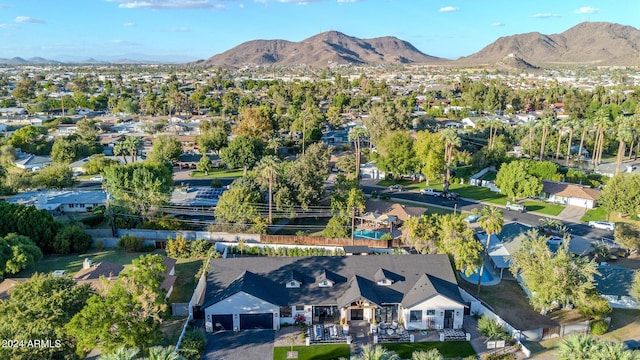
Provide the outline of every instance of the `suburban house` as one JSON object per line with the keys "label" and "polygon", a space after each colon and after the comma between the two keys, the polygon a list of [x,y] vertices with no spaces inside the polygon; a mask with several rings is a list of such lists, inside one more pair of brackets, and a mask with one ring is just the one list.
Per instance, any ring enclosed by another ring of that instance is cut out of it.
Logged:
{"label": "suburban house", "polygon": [[105,205],[107,197],[106,192],[99,190],[91,190],[89,191],[46,191],[24,192],[10,197],[6,200],[11,203],[35,206],[39,210],[46,210],[55,215],[67,213],[78,213],[89,212],[94,208],[101,205]]}
{"label": "suburban house", "polygon": [[380,170],[372,163],[367,163],[365,164],[360,166],[360,175],[363,179],[380,180],[384,180],[385,178],[385,172],[381,170]]}
{"label": "suburban house", "polygon": [[541,195],[542,199],[549,202],[567,205],[578,206],[590,209],[596,207],[596,202],[600,195],[600,190],[589,188],[591,187],[576,184],[557,182],[547,180],[543,180],[543,187]]}
{"label": "suburban house", "polygon": [[37,171],[47,166],[51,165],[52,161],[50,156],[42,156],[19,152],[17,154],[18,158],[14,161],[14,165],[19,168],[30,171]]}
{"label": "suburban house", "polygon": [[29,280],[28,278],[6,278],[1,282],[0,283],[0,300],[4,300],[9,298],[11,289],[20,283]]}
{"label": "suburban house", "polygon": [[461,329],[466,303],[461,297],[454,273],[447,255],[399,255],[320,257],[254,257],[211,260],[204,303],[202,307],[205,315],[206,331],[257,329],[277,329],[284,324],[290,324],[303,317],[307,325],[347,323],[359,321],[402,324],[407,330],[432,329]]}
{"label": "suburban house", "polygon": [[596,274],[595,279],[596,288],[601,295],[605,297],[610,304],[612,308],[636,309],[640,308],[640,304],[632,295],[632,286],[636,270],[616,266],[605,265],[597,267],[600,275]]}
{"label": "suburban house", "polygon": [[[98,292],[102,292],[106,290],[105,286],[107,281],[116,280],[121,272],[125,269],[123,265],[102,261],[94,264],[90,259],[86,258],[83,262],[82,269],[77,272],[73,278],[79,285],[84,284],[88,284],[93,289]],[[167,257],[163,257],[163,263],[167,269],[161,286],[166,292],[165,298],[169,298],[173,290],[173,286],[176,280],[175,271],[175,265],[178,260]]]}

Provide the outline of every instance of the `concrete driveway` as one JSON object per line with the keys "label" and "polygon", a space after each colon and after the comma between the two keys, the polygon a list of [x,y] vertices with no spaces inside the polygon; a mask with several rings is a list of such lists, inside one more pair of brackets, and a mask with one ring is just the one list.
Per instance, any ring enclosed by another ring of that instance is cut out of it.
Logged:
{"label": "concrete driveway", "polygon": [[269,359],[273,358],[275,330],[244,330],[239,332],[228,331],[211,334],[207,334],[205,351],[202,358],[206,360],[260,360]]}

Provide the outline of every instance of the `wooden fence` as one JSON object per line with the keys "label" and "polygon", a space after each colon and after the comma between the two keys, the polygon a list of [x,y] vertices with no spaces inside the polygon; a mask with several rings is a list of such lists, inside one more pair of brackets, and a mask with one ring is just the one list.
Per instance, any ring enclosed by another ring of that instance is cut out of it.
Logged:
{"label": "wooden fence", "polygon": [[286,244],[301,245],[324,246],[367,246],[371,248],[394,248],[400,246],[400,239],[386,240],[364,239],[329,238],[305,236],[279,235],[260,235],[260,242],[268,244]]}

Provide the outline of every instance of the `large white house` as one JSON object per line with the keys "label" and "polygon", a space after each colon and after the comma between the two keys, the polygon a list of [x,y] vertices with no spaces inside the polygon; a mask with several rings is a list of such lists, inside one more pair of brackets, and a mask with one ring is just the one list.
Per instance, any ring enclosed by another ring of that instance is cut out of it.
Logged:
{"label": "large white house", "polygon": [[454,273],[447,255],[399,255],[320,257],[253,257],[212,260],[208,276],[206,295],[202,308],[205,315],[205,328],[209,331],[256,329],[277,329],[284,324],[293,324],[296,317],[302,316],[307,324],[317,324],[359,321],[371,321],[375,318],[378,323],[401,323],[407,330],[430,329],[458,329],[462,327],[466,303],[461,297]]}

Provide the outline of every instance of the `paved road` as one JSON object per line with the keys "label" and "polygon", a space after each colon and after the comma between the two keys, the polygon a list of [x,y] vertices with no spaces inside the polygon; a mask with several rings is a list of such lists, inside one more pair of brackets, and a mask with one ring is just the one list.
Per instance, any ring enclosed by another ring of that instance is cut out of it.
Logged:
{"label": "paved road", "polygon": [[[418,202],[428,205],[434,205],[452,208],[456,207],[458,211],[464,211],[469,212],[475,209],[481,209],[484,204],[468,199],[460,199],[456,201],[448,200],[444,198],[420,195],[418,192],[410,191],[398,192],[389,193],[393,198]],[[609,231],[594,229],[583,223],[577,223],[562,221],[562,223],[570,229],[573,235],[584,237],[594,240],[599,240],[603,238],[613,238],[613,233]],[[528,212],[524,213],[520,213],[512,211],[504,210],[503,214],[506,222],[516,221],[531,226],[538,226],[543,216]],[[374,191],[384,190],[384,188],[373,186],[363,186],[363,190],[367,195]]]}
{"label": "paved road", "polygon": [[275,330],[244,330],[236,333],[232,331],[220,332],[213,334],[207,334],[206,347],[202,359],[209,360],[262,360],[272,358],[274,349],[274,342]]}

